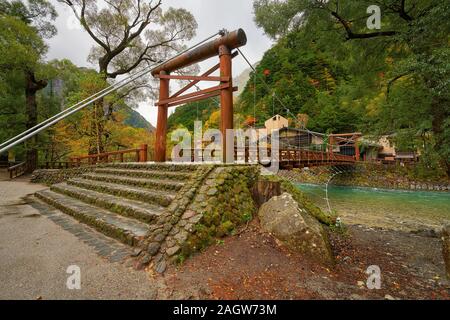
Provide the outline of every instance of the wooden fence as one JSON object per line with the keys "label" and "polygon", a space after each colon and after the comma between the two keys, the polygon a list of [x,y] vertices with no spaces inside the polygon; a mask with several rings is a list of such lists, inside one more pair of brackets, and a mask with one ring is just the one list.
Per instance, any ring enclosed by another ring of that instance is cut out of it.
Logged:
{"label": "wooden fence", "polygon": [[124,162],[148,162],[148,145],[141,145],[141,147],[136,149],[121,150],[117,151],[103,153],[99,154],[82,156],[78,157],[74,157],[70,158],[70,165],[74,167],[79,167],[85,165],[94,165],[98,163]]}
{"label": "wooden fence", "polygon": [[10,179],[13,179],[18,177],[21,176],[26,173],[28,166],[27,167],[27,162],[23,162],[21,163],[20,163],[8,168]]}

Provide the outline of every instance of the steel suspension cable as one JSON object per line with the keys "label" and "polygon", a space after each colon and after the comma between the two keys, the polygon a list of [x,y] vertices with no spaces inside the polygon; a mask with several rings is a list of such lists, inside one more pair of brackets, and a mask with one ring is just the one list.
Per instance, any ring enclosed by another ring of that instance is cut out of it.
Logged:
{"label": "steel suspension cable", "polygon": [[[82,104],[87,101],[89,101],[95,98],[96,96],[101,94],[113,88],[117,87],[122,83],[128,81],[131,77],[132,79],[133,75],[131,75],[126,78],[121,80],[106,88],[105,88],[98,92],[69,107],[65,109],[59,113],[45,120],[33,127],[28,129],[20,134],[12,138],[7,141],[0,144],[0,148],[20,138],[42,126],[56,118],[60,117],[71,110],[75,109],[78,106]],[[141,72],[148,72],[145,69],[140,71]]]}

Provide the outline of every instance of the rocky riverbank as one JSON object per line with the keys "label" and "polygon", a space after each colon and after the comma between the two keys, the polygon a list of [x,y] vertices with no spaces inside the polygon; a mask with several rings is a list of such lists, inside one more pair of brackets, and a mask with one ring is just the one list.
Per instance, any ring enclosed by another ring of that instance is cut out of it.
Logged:
{"label": "rocky riverbank", "polygon": [[331,209],[333,213],[337,215],[344,224],[351,225],[363,225],[371,227],[417,233],[437,237],[443,225],[450,223],[450,194],[442,192],[391,190],[357,187],[328,186],[328,202],[326,198],[326,190],[325,185],[297,184],[297,188],[305,193],[311,200],[315,204],[327,212]]}
{"label": "rocky riverbank", "polygon": [[322,184],[329,182],[335,185],[344,186],[371,187],[376,188],[427,191],[442,191],[446,192],[450,191],[450,181],[446,178],[420,179],[411,174],[410,169],[399,166],[390,166],[368,163],[360,163],[353,167],[339,167],[335,168],[323,167],[296,169],[290,171],[280,170],[279,175],[293,182],[301,183]]}
{"label": "rocky riverbank", "polygon": [[[344,299],[355,300],[378,299],[398,300],[419,299],[450,299],[450,290],[449,283],[445,278],[445,269],[442,257],[440,240],[398,231],[373,229],[362,226],[349,226],[345,235],[334,232],[330,233],[332,249],[336,258],[336,265],[332,268],[324,266],[304,254],[292,252],[273,237],[262,230],[257,220],[253,220],[245,230],[216,244],[209,247],[180,266],[171,266],[164,276],[166,288],[162,291],[164,298],[177,299],[299,299]],[[380,268],[382,281],[380,289],[371,290],[367,286],[368,275],[365,270],[374,264]]]}

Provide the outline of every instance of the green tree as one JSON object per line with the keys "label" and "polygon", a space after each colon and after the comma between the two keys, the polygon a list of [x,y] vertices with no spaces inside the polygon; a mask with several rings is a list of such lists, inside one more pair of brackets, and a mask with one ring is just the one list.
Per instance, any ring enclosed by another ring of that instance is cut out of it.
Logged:
{"label": "green tree", "polygon": [[[17,81],[22,74],[25,99],[25,110],[21,111],[26,114],[26,128],[28,129],[34,126],[38,123],[38,108],[36,98],[36,93],[46,87],[47,81],[40,77],[44,68],[41,59],[48,49],[42,39],[53,36],[57,31],[50,21],[56,17],[56,12],[53,7],[48,1],[42,0],[29,0],[26,4],[22,1],[12,1],[0,0],[0,16],[2,27],[2,45],[0,45],[0,51],[6,53],[2,57],[2,61],[0,65],[4,72],[5,78],[14,77]],[[28,169],[31,171],[37,167],[38,158],[37,137],[28,142],[26,158],[28,163]],[[17,104],[6,103],[8,109],[14,114],[18,114],[21,109]],[[11,86],[20,86],[19,83],[10,78],[6,82]],[[14,97],[14,91],[10,91]],[[7,133],[11,133],[8,129]]]}
{"label": "green tree", "polygon": [[211,98],[206,100],[190,103],[180,106],[169,116],[168,121],[168,131],[171,131],[181,127],[185,128],[192,132],[194,131],[194,121],[202,121],[203,125],[208,121],[210,117],[213,112],[219,110],[217,99]]}
{"label": "green tree", "polygon": [[[291,33],[303,32],[323,50],[346,68],[351,87],[346,87],[347,95],[338,88],[339,93],[352,98],[354,104],[365,104],[367,113],[364,118],[368,128],[395,132],[407,126],[408,130],[415,131],[415,136],[423,136],[423,131],[429,131],[433,137],[430,141],[433,147],[429,149],[439,156],[441,165],[450,177],[449,95],[450,77],[449,50],[450,21],[449,17],[450,5],[449,1],[431,0],[363,0],[355,2],[344,1],[296,0],[279,1],[271,0],[254,0],[256,22],[270,37],[284,39]],[[369,30],[366,25],[367,18],[366,9],[374,3],[381,8],[382,20],[381,30]],[[415,102],[409,97],[417,96],[414,92],[422,92],[421,97]],[[379,100],[381,91],[384,92],[384,101]],[[407,119],[416,116],[411,122]],[[357,84],[352,78],[359,80]]]}

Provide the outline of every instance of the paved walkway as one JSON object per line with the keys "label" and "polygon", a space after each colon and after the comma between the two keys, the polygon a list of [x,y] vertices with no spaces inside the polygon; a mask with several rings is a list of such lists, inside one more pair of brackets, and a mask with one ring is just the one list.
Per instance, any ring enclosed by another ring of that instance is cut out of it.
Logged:
{"label": "paved walkway", "polygon": [[0,181],[3,181],[9,179],[9,178],[8,174],[7,169],[3,168],[0,168]]}
{"label": "paved walkway", "polygon": [[[134,270],[123,263],[122,259],[127,253],[117,243],[86,227],[68,216],[49,211],[42,214],[26,201],[24,197],[47,187],[29,183],[26,177],[13,182],[4,180],[0,174],[0,299],[155,299],[159,286],[157,281],[150,279],[146,272]],[[70,265],[79,265],[81,273],[81,290],[69,290],[66,285],[69,274],[65,272]]]}

